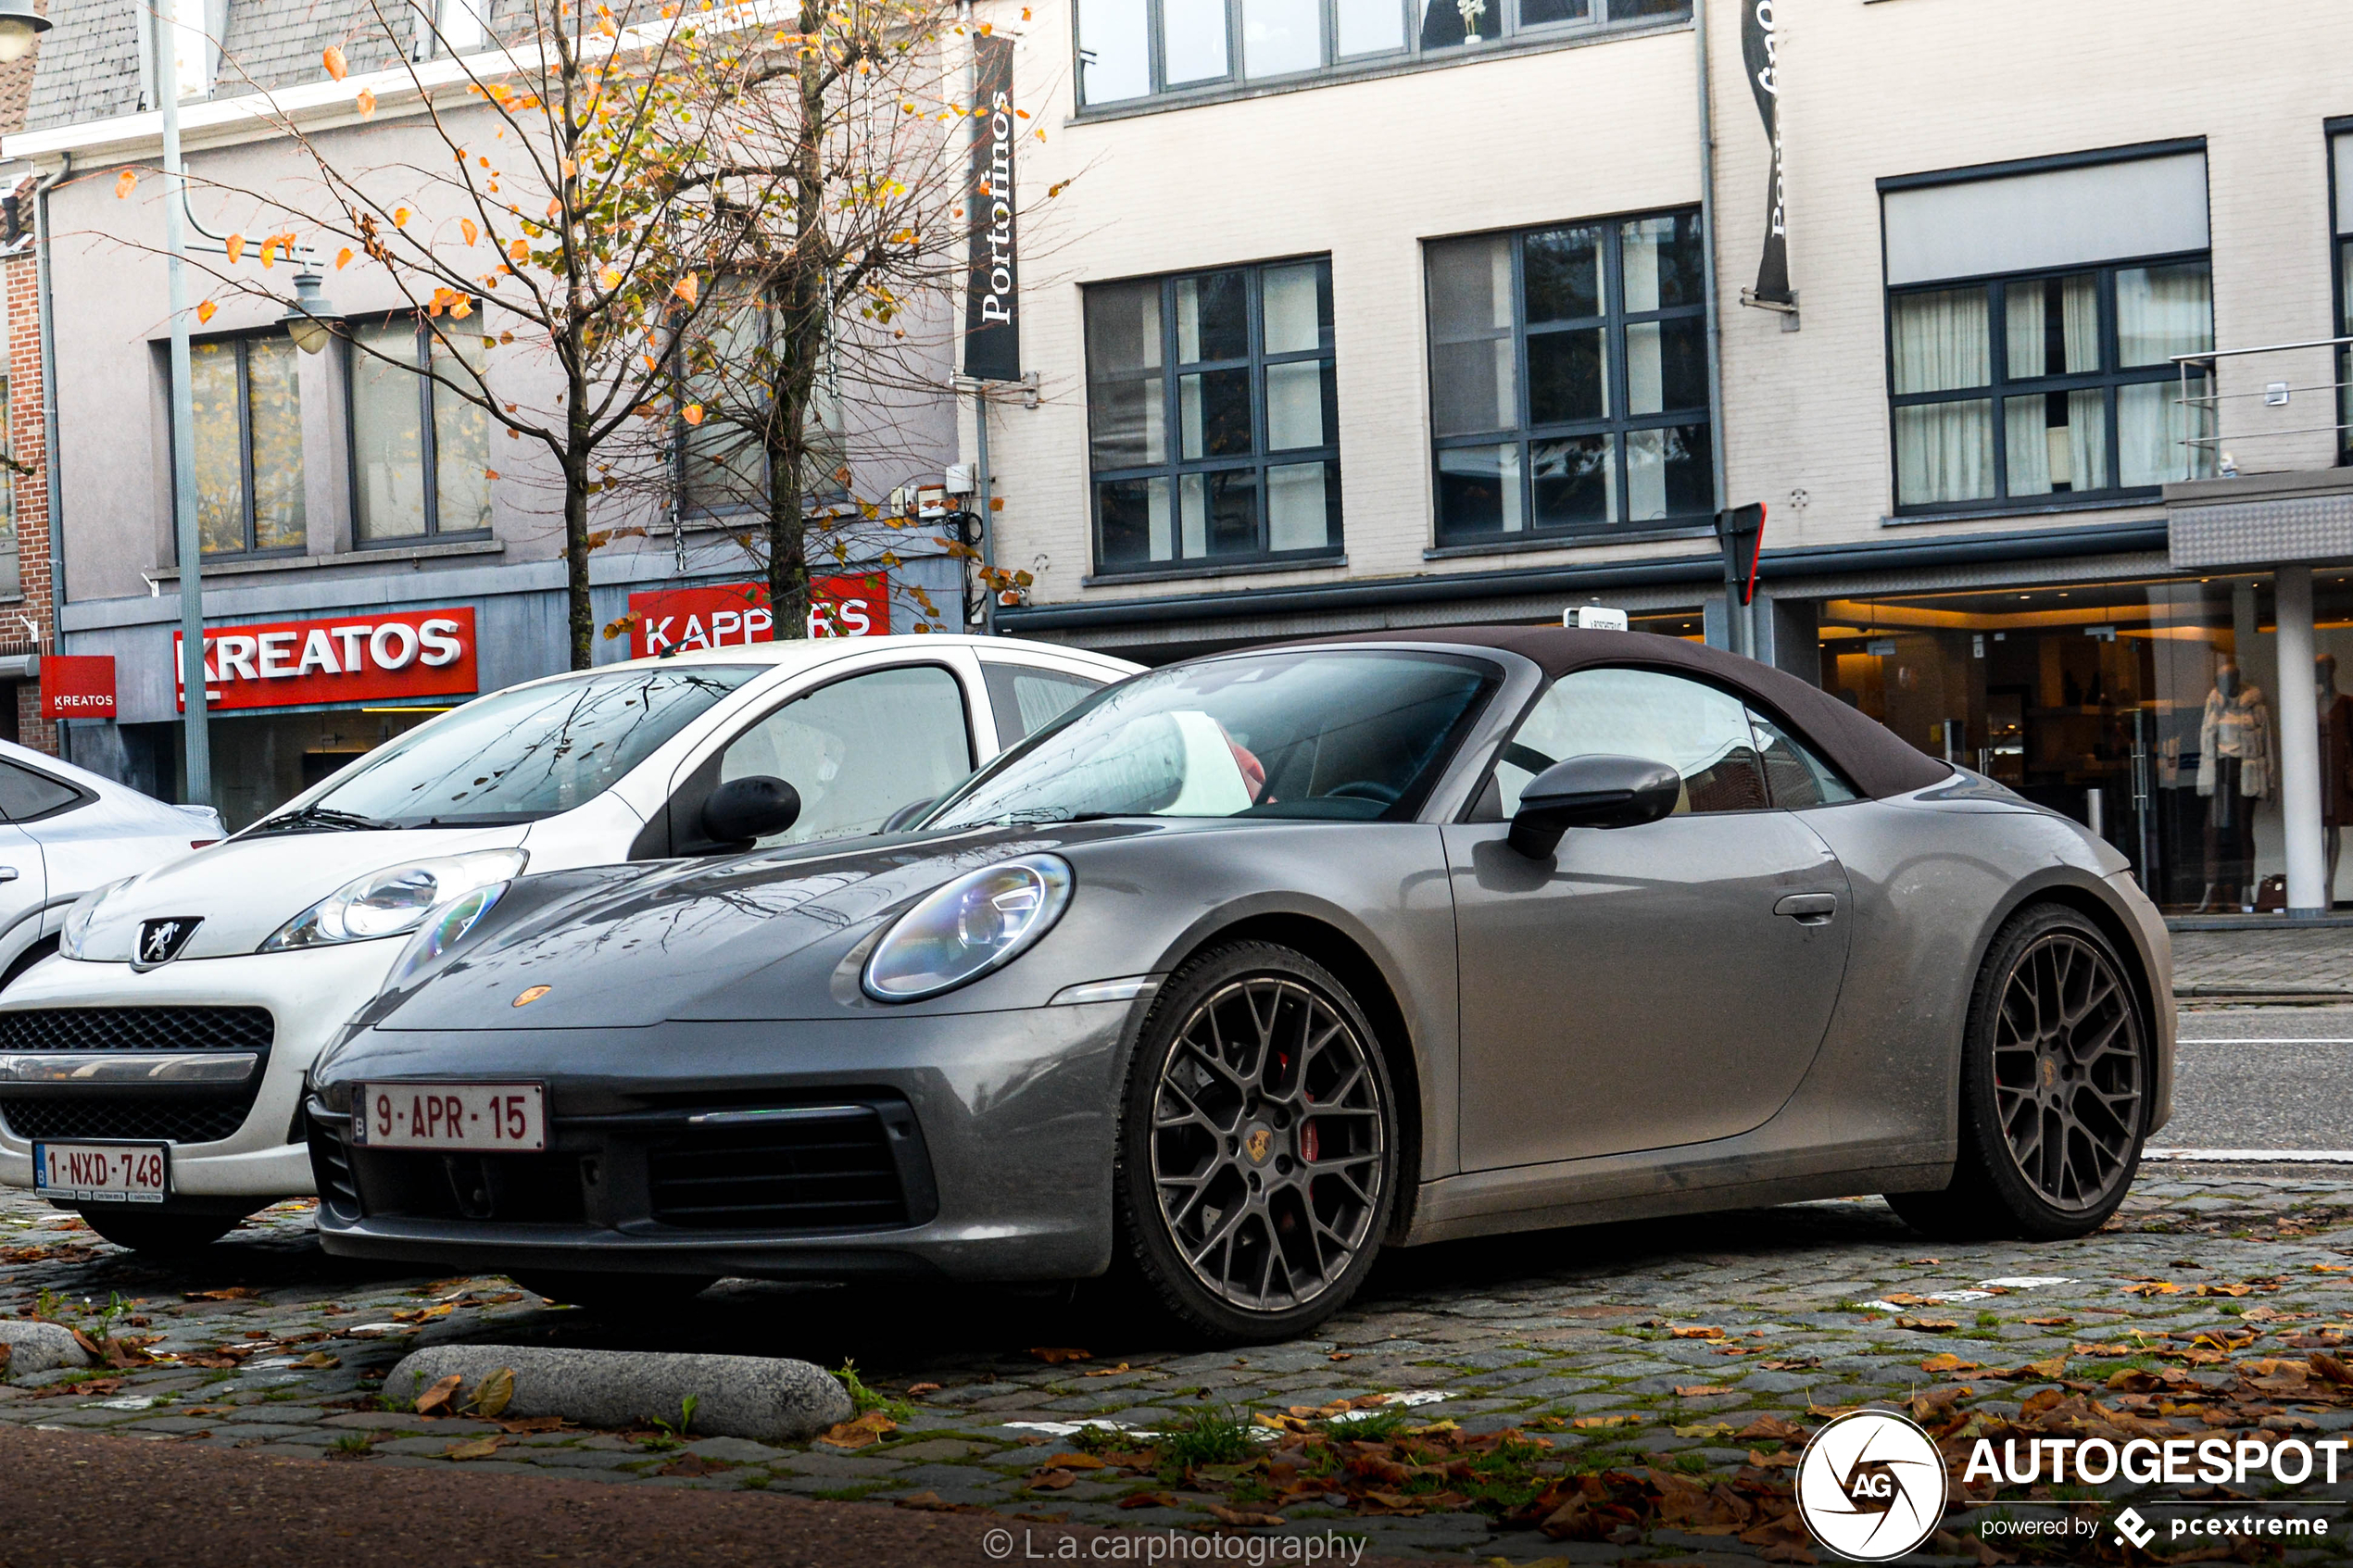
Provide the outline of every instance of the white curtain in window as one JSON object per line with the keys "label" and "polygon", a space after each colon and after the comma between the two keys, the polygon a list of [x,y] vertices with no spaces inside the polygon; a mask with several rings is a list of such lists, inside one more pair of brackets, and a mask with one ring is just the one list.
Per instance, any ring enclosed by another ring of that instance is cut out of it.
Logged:
{"label": "white curtain in window", "polygon": [[1988,498],[1994,495],[1992,406],[1986,399],[1898,407],[1894,420],[1899,504],[1909,506]]}
{"label": "white curtain in window", "polygon": [[1506,236],[1434,243],[1428,247],[1428,304],[1432,344],[1433,433],[1439,436],[1514,429],[1518,419],[1512,332],[1511,247]]}
{"label": "white curtain in window", "polygon": [[1961,389],[1989,384],[1992,378],[1985,289],[1977,287],[1898,295],[1893,305],[1895,389],[1898,394]]}
{"label": "white curtain in window", "polygon": [[2062,483],[2077,493],[2109,489],[2107,469],[2105,396],[2098,389],[2082,389],[2067,394],[2066,424],[2054,426],[2048,422],[2048,398],[2040,394],[2008,399],[2005,405],[2007,492],[2013,497],[2047,494]]}
{"label": "white curtain in window", "polygon": [[2161,267],[2122,269],[2115,274],[2120,365],[2137,366],[2164,364],[2174,355],[2208,352],[2213,346],[2210,270],[2205,261]]}
{"label": "white curtain in window", "polygon": [[[2212,477],[2216,467],[2211,410],[2194,401],[2184,408],[2180,381],[2171,379],[2120,387],[2118,393],[2119,442],[2120,454],[2120,483],[2124,487],[2145,487],[2186,479]],[[2203,376],[2191,377],[2187,395],[2194,400],[2208,395],[2208,384]],[[2195,447],[2187,443],[2194,434],[2208,439]]]}

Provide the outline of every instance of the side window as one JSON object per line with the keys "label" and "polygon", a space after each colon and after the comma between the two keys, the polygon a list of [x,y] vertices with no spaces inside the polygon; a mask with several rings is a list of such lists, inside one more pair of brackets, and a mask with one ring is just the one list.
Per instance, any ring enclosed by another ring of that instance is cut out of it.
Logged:
{"label": "side window", "polygon": [[723,755],[717,782],[758,774],[780,777],[794,784],[803,801],[799,817],[788,831],[759,841],[762,847],[873,833],[900,806],[942,795],[972,771],[973,755],[963,696],[954,675],[935,665],[877,671],[840,681],[784,705],[736,737]]}
{"label": "side window", "polygon": [[1009,747],[1041,729],[1101,687],[1103,683],[1067,673],[1023,666],[982,660],[987,691],[995,712],[998,741],[1000,747]]}
{"label": "side window", "polygon": [[36,818],[82,800],[81,793],[36,771],[0,760],[0,815],[17,822]]}
{"label": "side window", "polygon": [[1629,756],[1665,763],[1682,774],[1685,788],[1677,811],[1704,812],[1763,809],[1768,801],[1747,711],[1740,701],[1712,687],[1660,671],[1599,668],[1574,672],[1558,680],[1538,703],[1504,751],[1495,773],[1504,818],[1516,811],[1522,789],[1542,770],[1572,757],[1595,754]]}
{"label": "side window", "polygon": [[1773,804],[1780,809],[1796,809],[1858,799],[1858,793],[1812,750],[1767,718],[1751,710],[1750,717]]}

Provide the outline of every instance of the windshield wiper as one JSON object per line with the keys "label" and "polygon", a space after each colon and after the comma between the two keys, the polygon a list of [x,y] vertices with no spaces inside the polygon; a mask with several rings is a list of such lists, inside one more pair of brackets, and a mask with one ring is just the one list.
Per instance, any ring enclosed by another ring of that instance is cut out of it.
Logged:
{"label": "windshield wiper", "polygon": [[399,824],[314,804],[283,815],[267,819],[247,830],[248,836],[291,832],[388,830],[397,828]]}
{"label": "windshield wiper", "polygon": [[1073,811],[1063,807],[1038,807],[1018,809],[1009,812],[998,821],[1006,825],[1033,825],[1046,823],[1068,823],[1106,820],[1121,814],[1103,810]]}

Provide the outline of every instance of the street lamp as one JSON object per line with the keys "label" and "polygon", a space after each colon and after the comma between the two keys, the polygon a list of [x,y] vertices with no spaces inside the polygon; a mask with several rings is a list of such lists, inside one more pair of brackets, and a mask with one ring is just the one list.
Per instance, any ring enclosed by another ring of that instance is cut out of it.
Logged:
{"label": "street lamp", "polygon": [[31,55],[35,39],[53,26],[48,19],[34,12],[33,0],[0,0],[0,64],[18,62]]}
{"label": "street lamp", "polygon": [[307,269],[295,277],[296,298],[281,320],[301,353],[315,356],[322,351],[335,335],[335,328],[344,318],[321,294],[322,276]]}

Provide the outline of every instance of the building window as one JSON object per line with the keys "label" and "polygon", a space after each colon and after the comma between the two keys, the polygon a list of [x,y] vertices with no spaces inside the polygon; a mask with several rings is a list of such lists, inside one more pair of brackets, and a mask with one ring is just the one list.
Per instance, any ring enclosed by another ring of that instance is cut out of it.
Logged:
{"label": "building window", "polygon": [[192,344],[193,442],[201,550],[208,555],[300,551],[305,547],[306,505],[297,349],[289,334],[276,332],[242,337],[207,339]]}
{"label": "building window", "polygon": [[[2335,294],[2334,332],[2338,337],[2353,336],[2353,132],[2338,130],[2331,136],[2332,191],[2331,200]],[[2353,349],[2341,345],[2336,354],[2337,413],[2340,466],[2353,464]]]}
{"label": "building window", "polygon": [[1714,508],[1703,262],[1697,213],[1680,212],[1434,242],[1426,247],[1438,540],[1442,545],[1472,544],[1539,533],[1587,534],[1706,520]]}
{"label": "building window", "polygon": [[1089,287],[1085,295],[1089,421],[1100,571],[1137,571],[1331,554],[1340,547],[1340,491],[1329,262],[1319,258]]}
{"label": "building window", "polygon": [[362,545],[405,544],[432,536],[484,533],[492,521],[489,479],[491,415],[443,381],[466,385],[482,363],[478,337],[447,342],[428,329],[422,319],[405,316],[355,327],[350,382],[357,535]]}
{"label": "building window", "polygon": [[[2180,407],[2181,380],[2171,356],[2209,351],[2213,345],[2209,261],[2196,255],[1891,291],[1888,308],[1896,511],[1931,511],[1960,505],[2048,504],[2053,496],[2145,494],[2166,483],[2212,471],[2211,447],[2188,446],[2192,410]],[[2190,393],[2202,395],[2205,381],[2194,374]]]}
{"label": "building window", "polygon": [[1568,33],[1688,16],[1690,0],[1077,0],[1080,97],[1085,107],[1316,72],[1335,72],[1403,59],[1459,57],[1466,45]]}
{"label": "building window", "polygon": [[[766,511],[771,490],[770,436],[785,433],[768,428],[784,415],[766,392],[787,373],[775,307],[749,280],[738,277],[720,280],[678,347],[686,404],[703,409],[699,424],[676,426],[677,483],[683,514],[702,519]],[[813,370],[812,393],[803,420],[802,504],[839,502],[848,496],[848,448],[836,367],[829,353]]]}

